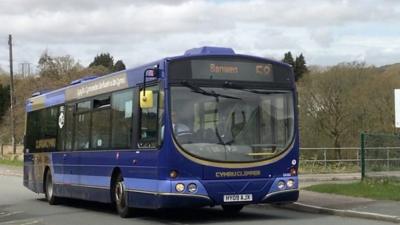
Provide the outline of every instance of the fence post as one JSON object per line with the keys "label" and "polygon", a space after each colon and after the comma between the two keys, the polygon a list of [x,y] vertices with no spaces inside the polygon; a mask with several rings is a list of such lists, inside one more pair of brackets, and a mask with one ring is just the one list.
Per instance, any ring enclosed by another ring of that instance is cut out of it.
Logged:
{"label": "fence post", "polygon": [[3,156],[3,143],[1,143],[1,156]]}
{"label": "fence post", "polygon": [[325,171],[327,171],[327,151],[328,150],[324,149],[324,161]]}
{"label": "fence post", "polygon": [[390,149],[388,149],[386,150],[387,160],[387,171],[390,171]]}
{"label": "fence post", "polygon": [[361,180],[364,180],[365,176],[365,134],[363,131],[360,136],[360,150],[361,166]]}

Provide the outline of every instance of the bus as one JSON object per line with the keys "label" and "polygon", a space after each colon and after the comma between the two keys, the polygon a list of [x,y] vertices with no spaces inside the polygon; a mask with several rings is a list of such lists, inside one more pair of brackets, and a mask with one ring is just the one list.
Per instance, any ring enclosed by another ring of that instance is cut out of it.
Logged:
{"label": "bus", "polygon": [[182,55],[169,57],[134,68],[98,77],[90,76],[74,81],[66,87],[52,91],[35,93],[27,100],[26,109],[27,115],[24,152],[24,186],[36,193],[44,193],[49,204],[58,204],[62,199],[70,198],[109,203],[114,206],[121,217],[133,216],[138,208],[160,209],[167,208],[221,206],[225,213],[238,213],[245,205],[264,203],[279,204],[295,202],[299,195],[297,172],[299,156],[299,141],[297,115],[297,97],[293,71],[290,65],[274,60],[248,55],[236,54],[232,48],[216,47],[201,47],[188,50]]}

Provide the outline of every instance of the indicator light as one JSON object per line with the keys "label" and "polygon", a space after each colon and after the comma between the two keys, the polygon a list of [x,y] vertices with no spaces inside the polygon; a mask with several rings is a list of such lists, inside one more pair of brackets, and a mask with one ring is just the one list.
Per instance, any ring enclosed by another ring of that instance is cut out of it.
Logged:
{"label": "indicator light", "polygon": [[277,183],[277,187],[281,190],[283,190],[284,189],[286,184],[285,183],[283,180],[281,180]]}
{"label": "indicator light", "polygon": [[197,190],[197,185],[194,183],[190,183],[187,187],[188,191],[191,193],[195,193]]}

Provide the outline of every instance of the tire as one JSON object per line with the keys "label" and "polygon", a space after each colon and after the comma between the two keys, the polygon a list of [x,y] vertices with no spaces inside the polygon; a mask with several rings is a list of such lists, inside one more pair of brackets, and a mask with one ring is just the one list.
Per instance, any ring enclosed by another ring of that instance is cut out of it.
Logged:
{"label": "tire", "polygon": [[113,186],[113,199],[115,199],[115,206],[120,217],[124,218],[128,218],[133,216],[133,209],[128,206],[128,200],[127,193],[122,175],[120,173],[117,177]]}
{"label": "tire", "polygon": [[50,171],[49,169],[46,173],[45,186],[45,195],[46,199],[50,205],[55,205],[59,203],[59,198],[54,195],[54,187],[52,179],[52,176]]}
{"label": "tire", "polygon": [[234,214],[232,215],[236,214],[241,213],[239,212],[243,209],[244,205],[222,205],[222,206],[224,213],[229,214]]}

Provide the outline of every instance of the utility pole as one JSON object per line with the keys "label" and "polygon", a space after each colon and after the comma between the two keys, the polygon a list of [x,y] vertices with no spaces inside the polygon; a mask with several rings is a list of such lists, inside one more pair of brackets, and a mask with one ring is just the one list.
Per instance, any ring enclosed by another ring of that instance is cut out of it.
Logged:
{"label": "utility pole", "polygon": [[12,45],[12,36],[13,35],[9,34],[8,45],[9,43],[9,51],[10,71],[10,107],[11,131],[12,135],[11,135],[13,151],[13,154],[16,154],[15,131],[15,125],[14,106],[14,88],[13,69],[13,64]]}

